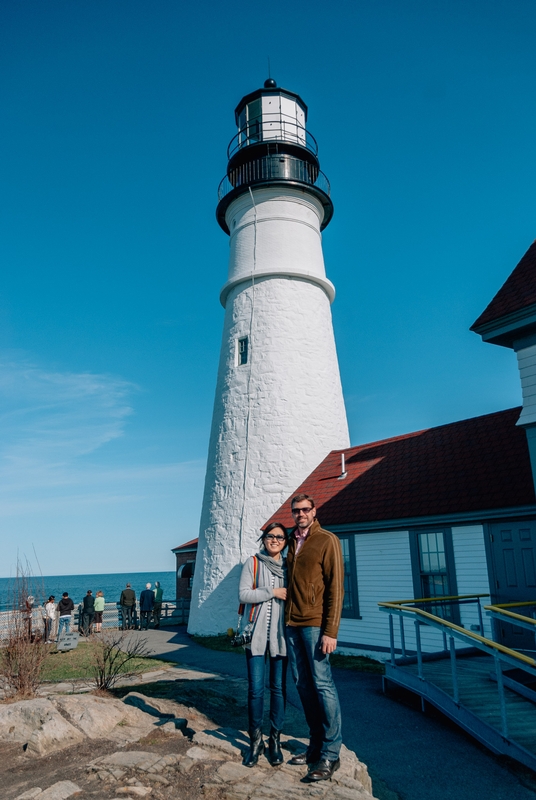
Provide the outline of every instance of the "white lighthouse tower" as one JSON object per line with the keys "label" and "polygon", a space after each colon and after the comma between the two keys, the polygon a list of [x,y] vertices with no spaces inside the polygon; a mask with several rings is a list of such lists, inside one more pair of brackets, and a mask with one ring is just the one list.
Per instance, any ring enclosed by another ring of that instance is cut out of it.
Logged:
{"label": "white lighthouse tower", "polygon": [[330,450],[348,447],[349,437],[333,331],[330,305],[335,293],[332,283],[326,278],[320,234],[334,214],[328,179],[320,170],[316,142],[306,129],[307,107],[296,93],[278,88],[274,80],[269,78],[262,88],[242,98],[235,111],[238,132],[229,145],[227,174],[219,186],[218,223],[230,237],[229,272],[220,296],[225,314],[189,623],[190,633],[216,634],[235,624],[239,575],[242,562],[257,550],[260,527]]}

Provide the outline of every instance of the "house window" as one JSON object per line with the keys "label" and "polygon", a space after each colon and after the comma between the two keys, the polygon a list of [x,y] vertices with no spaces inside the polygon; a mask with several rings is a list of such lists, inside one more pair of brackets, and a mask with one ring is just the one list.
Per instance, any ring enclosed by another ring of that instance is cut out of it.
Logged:
{"label": "house window", "polygon": [[352,534],[347,536],[339,536],[343,558],[344,570],[344,596],[342,613],[342,617],[353,618],[359,618],[359,608],[356,567],[355,550],[355,538]]}
{"label": "house window", "polygon": [[237,346],[237,362],[239,366],[247,364],[248,360],[248,337],[243,337],[238,339]]}
{"label": "house window", "polygon": [[[452,540],[452,533],[450,529],[434,529],[423,531],[411,531],[410,536],[412,559],[414,591],[416,598],[429,598],[449,596],[455,596],[457,591]],[[423,604],[422,609],[453,622],[459,623],[459,605],[445,602],[436,604],[432,603]]]}

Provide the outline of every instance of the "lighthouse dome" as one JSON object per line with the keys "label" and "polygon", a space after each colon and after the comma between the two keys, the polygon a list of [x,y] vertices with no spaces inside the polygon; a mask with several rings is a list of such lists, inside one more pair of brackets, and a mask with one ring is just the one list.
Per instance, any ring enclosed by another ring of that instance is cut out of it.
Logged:
{"label": "lighthouse dome", "polygon": [[235,111],[235,115],[238,131],[229,148],[229,157],[238,149],[263,142],[279,141],[292,143],[316,151],[316,142],[308,142],[306,130],[307,107],[298,94],[278,87],[275,79],[269,78],[264,82],[264,87],[243,97]]}

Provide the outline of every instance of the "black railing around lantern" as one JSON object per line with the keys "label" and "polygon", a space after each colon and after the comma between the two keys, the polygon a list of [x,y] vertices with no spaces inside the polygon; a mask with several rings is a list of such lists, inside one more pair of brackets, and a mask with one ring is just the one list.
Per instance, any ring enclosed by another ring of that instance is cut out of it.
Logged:
{"label": "black railing around lantern", "polygon": [[220,201],[230,192],[243,186],[273,181],[286,181],[300,183],[315,187],[329,197],[330,193],[330,184],[325,174],[315,165],[289,155],[269,155],[246,163],[230,170],[220,183],[218,190],[218,200]]}
{"label": "black railing around lantern", "polygon": [[268,113],[247,123],[233,138],[229,144],[227,154],[229,160],[240,150],[248,146],[263,143],[288,142],[303,147],[317,157],[318,147],[315,138],[301,125],[292,117],[279,113]]}

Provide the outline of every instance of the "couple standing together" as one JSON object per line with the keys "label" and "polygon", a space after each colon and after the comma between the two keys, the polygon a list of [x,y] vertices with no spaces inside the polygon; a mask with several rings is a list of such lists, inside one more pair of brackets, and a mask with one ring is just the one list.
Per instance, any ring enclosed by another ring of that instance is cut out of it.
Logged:
{"label": "couple standing together", "polygon": [[[262,534],[262,547],[259,553],[246,561],[242,570],[239,588],[240,602],[248,605],[245,619],[255,619],[251,642],[246,648],[248,680],[248,705],[250,746],[244,757],[245,766],[254,767],[265,748],[262,733],[266,655],[270,655],[270,718],[271,728],[268,744],[268,758],[273,767],[283,763],[280,741],[286,702],[286,673],[288,657],[310,732],[309,746],[306,751],[290,759],[290,765],[308,765],[307,780],[312,782],[330,779],[339,766],[339,755],[342,742],[340,705],[329,662],[329,654],[335,650],[344,594],[344,571],[340,543],[335,535],[321,528],[313,499],[305,494],[297,494],[291,504],[295,527],[289,536],[284,525],[276,522],[270,524]],[[286,564],[281,554],[288,544]]]}

